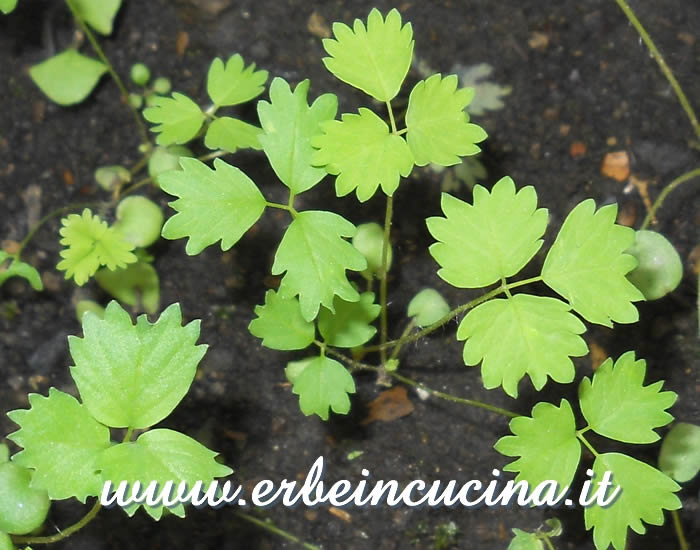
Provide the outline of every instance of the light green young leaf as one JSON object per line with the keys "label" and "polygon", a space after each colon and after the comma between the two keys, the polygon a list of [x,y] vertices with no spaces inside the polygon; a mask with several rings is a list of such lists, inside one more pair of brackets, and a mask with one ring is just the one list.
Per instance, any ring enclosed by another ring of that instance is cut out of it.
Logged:
{"label": "light green young leaf", "polygon": [[101,288],[122,303],[134,307],[141,307],[146,313],[155,314],[158,310],[160,302],[160,290],[158,274],[152,264],[140,261],[124,268],[112,271],[104,269],[99,270],[95,275],[95,279]]}
{"label": "light green young leaf", "polygon": [[336,361],[325,356],[321,356],[305,361],[305,366],[299,362],[298,368],[293,369],[287,368],[286,373],[293,385],[293,393],[300,396],[300,409],[306,415],[317,414],[322,420],[327,420],[329,407],[337,414],[347,414],[350,409],[350,402],[348,394],[356,392],[354,381],[351,375],[343,365]]}
{"label": "light green young leaf", "polygon": [[425,288],[416,294],[409,303],[407,310],[408,317],[414,317],[416,325],[420,327],[426,327],[438,321],[448,314],[450,310],[449,306],[440,293],[434,289],[430,288]]}
{"label": "light green young leaf", "polygon": [[228,117],[220,117],[213,121],[208,128],[205,137],[205,146],[211,149],[221,149],[233,153],[240,148],[252,148],[258,150],[263,149],[258,137],[262,134],[262,129],[234,118]]}
{"label": "light green young leaf", "polygon": [[113,30],[113,22],[115,17],[121,6],[121,0],[67,0],[73,7],[81,19],[98,32],[103,35],[110,35]]}
{"label": "light green young leaf", "polygon": [[100,320],[96,315],[88,313],[83,317],[84,338],[69,336],[69,347],[75,366],[71,368],[71,373],[86,407],[97,420],[111,427],[147,428],[155,424],[170,414],[187,392],[194,378],[197,365],[206,351],[207,345],[194,345],[199,336],[199,321],[193,321],[183,327],[179,304],[170,305],[154,324],[149,323],[145,315],[140,316],[134,327],[128,314],[114,300],[106,308],[104,320]]}
{"label": "light green young leaf", "polygon": [[223,60],[219,58],[214,59],[209,69],[207,77],[207,92],[213,103],[218,106],[231,106],[252,100],[264,91],[264,85],[268,77],[268,72],[264,70],[255,71],[256,66],[253,62],[245,68],[243,59],[239,54],[235,54],[224,64]]}
{"label": "light green young leaf", "polygon": [[[203,482],[203,492],[215,478],[225,477],[232,473],[232,469],[217,462],[215,458],[217,454],[186,435],[169,429],[154,429],[140,435],[135,442],[116,444],[103,453],[98,461],[103,482],[110,481],[115,489],[121,481],[127,481],[130,487],[138,480],[144,490],[152,482],[157,482],[160,490],[168,480],[173,482],[175,491],[180,481],[185,481],[190,489],[199,481]],[[158,520],[162,517],[164,505],[150,506],[144,504],[144,509],[153,519]],[[177,515],[184,517],[184,504],[178,504],[168,510]],[[133,504],[125,508],[128,515],[133,515],[140,505]]]}
{"label": "light green young leaf", "polygon": [[123,238],[119,232],[109,226],[96,215],[93,216],[90,210],[86,208],[81,215],[72,214],[62,219],[61,237],[60,244],[67,246],[60,253],[63,260],[57,264],[57,269],[66,271],[65,278],[74,277],[76,284],[82,286],[97,270],[101,266],[106,266],[111,270],[136,262],[138,258],[131,252],[135,246]]}
{"label": "light green young leaf", "polygon": [[324,94],[316,99],[309,108],[307,98],[310,82],[305,80],[298,84],[293,93],[287,81],[276,77],[272,82],[269,92],[270,102],[262,100],[258,102],[258,114],[264,133],[259,136],[259,140],[272,167],[280,180],[295,194],[302,193],[317,184],[327,174],[324,169],[312,166],[311,160],[315,150],[311,144],[311,138],[321,133],[320,124],[335,117],[337,109],[337,98],[332,94]]}
{"label": "light green young leaf", "polygon": [[526,480],[531,488],[547,480],[557,481],[559,491],[563,490],[564,486],[570,486],[579,463],[581,452],[581,445],[577,439],[575,419],[570,403],[563,398],[559,407],[546,402],[537,403],[532,410],[532,417],[519,416],[510,421],[510,430],[515,435],[505,436],[498,440],[494,447],[498,452],[507,456],[520,457],[503,468],[507,472],[519,472],[515,481]]}
{"label": "light green young leaf", "polygon": [[4,14],[8,14],[15,10],[17,4],[17,0],[0,0],[0,11],[4,12],[2,13]]}
{"label": "light green young leaf", "polygon": [[588,378],[583,379],[579,387],[579,396],[582,413],[592,429],[603,436],[627,443],[652,443],[660,438],[654,429],[669,424],[674,418],[665,410],[673,405],[677,398],[676,393],[669,391],[661,391],[663,380],[647,386],[643,385],[647,365],[643,359],[635,360],[634,351],[629,351],[620,356],[613,366],[613,361],[609,358],[596,370],[592,381]]}
{"label": "light green young leaf", "polygon": [[396,9],[392,9],[384,19],[379,11],[374,7],[368,17],[367,26],[359,19],[354,20],[353,29],[342,23],[337,22],[333,24],[334,39],[323,39],[323,46],[330,57],[325,57],[323,61],[327,69],[342,81],[363,91],[381,102],[388,102],[397,95],[411,64],[414,43],[411,23],[402,26],[401,15]]}
{"label": "light green young leaf", "polygon": [[313,165],[324,166],[330,174],[336,175],[336,194],[342,197],[356,189],[357,199],[363,202],[372,197],[380,185],[386,195],[391,196],[398,187],[401,176],[405,177],[409,175],[413,166],[413,157],[408,146],[403,138],[390,133],[388,125],[371,110],[361,107],[358,114],[342,114],[342,121],[330,120],[321,124],[324,134],[315,137],[311,142],[313,146],[320,148],[312,157]]}
{"label": "light green young leaf", "polygon": [[532,186],[525,187],[516,192],[513,180],[509,177],[503,177],[496,183],[490,193],[478,184],[473,191],[473,206],[447,194],[442,194],[442,209],[447,218],[433,217],[426,219],[428,230],[439,242],[429,246],[430,253],[441,266],[438,275],[453,286],[464,288],[480,288],[516,274],[529,262],[542,245],[542,239],[548,220],[547,209],[537,209],[537,194]]}
{"label": "light green young leaf", "polygon": [[507,549],[508,550],[544,550],[544,546],[542,541],[535,533],[531,533],[515,528],[512,529],[515,536],[511,541]]}
{"label": "light green young leaf", "polygon": [[143,110],[143,116],[147,121],[157,124],[151,130],[159,134],[156,138],[156,143],[160,145],[183,144],[188,142],[196,136],[205,120],[205,116],[198,105],[188,97],[178,92],[172,92],[172,99],[164,96],[154,96],[152,106]]}
{"label": "light green young leaf", "polygon": [[[15,276],[23,278],[28,281],[34,290],[39,291],[43,290],[43,284],[39,273],[34,267],[11,256],[2,250],[0,250],[0,287],[8,279]],[[3,268],[3,263],[10,258],[10,263]]]}
{"label": "light green young leaf", "polygon": [[596,479],[601,479],[607,470],[612,472],[612,485],[622,487],[618,497],[611,505],[604,508],[595,505],[585,508],[584,514],[586,530],[593,528],[593,538],[597,550],[607,550],[611,544],[617,550],[625,550],[626,546],[628,526],[637,534],[643,534],[647,531],[642,521],[652,525],[662,525],[664,521],[663,509],[674,510],[682,508],[681,502],[675,494],[680,488],[673,480],[649,465],[623,454],[615,453],[608,453],[597,456],[593,466]]}
{"label": "light green young leaf", "polygon": [[273,276],[287,272],[281,282],[279,292],[282,297],[288,298],[299,295],[302,315],[309,322],[317,316],[321,304],[334,312],[333,300],[335,295],[349,302],[359,301],[359,294],[348,281],[345,272],[347,270],[361,271],[367,267],[366,258],[342,237],[352,237],[355,232],[355,226],[337,214],[323,211],[305,211],[298,214],[286,231],[278,248],[272,268]]}
{"label": "light green young leaf", "polygon": [[589,321],[611,327],[613,321],[620,323],[631,323],[638,320],[638,312],[632,302],[643,300],[643,294],[624,276],[636,267],[637,263],[634,257],[623,252],[634,244],[635,234],[633,229],[615,224],[617,205],[602,206],[597,212],[595,202],[591,199],[587,199],[576,206],[567,217],[545,260],[542,272],[544,282],[571,303],[573,309]]}
{"label": "light green young leaf", "polygon": [[663,440],[659,457],[659,469],[679,483],[690,481],[700,472],[700,426],[681,422],[675,424]]}
{"label": "light green young leaf", "polygon": [[170,239],[189,237],[186,247],[187,254],[193,255],[198,253],[206,247],[221,240],[221,250],[229,250],[261,216],[267,203],[257,187],[241,170],[228,164],[220,159],[214,159],[214,171],[199,160],[183,157],[179,160],[183,170],[164,173],[158,178],[163,191],[180,198],[168,204],[178,213],[166,221],[162,231],[164,237]]}
{"label": "light green young leaf", "polygon": [[12,457],[13,461],[20,466],[35,469],[31,486],[46,489],[51,499],[58,500],[74,497],[84,503],[87,497],[100,494],[102,485],[97,466],[98,455],[110,446],[110,434],[107,427],[97,422],[90,414],[87,408],[73,397],[54,388],[50,388],[48,397],[30,393],[28,397],[31,408],[27,410],[15,410],[8,413],[9,418],[21,427],[7,437],[24,449]]}
{"label": "light green young leaf", "polygon": [[462,86],[474,89],[474,98],[467,107],[467,111],[472,115],[484,115],[486,111],[503,109],[504,105],[502,98],[510,94],[512,90],[510,86],[502,86],[492,81],[486,79],[490,76],[493,71],[493,67],[486,63],[478,64],[464,67],[460,64],[455,65],[454,70],[459,76]]}
{"label": "light green young leaf", "polygon": [[265,297],[265,304],[256,306],[255,311],[257,318],[251,321],[248,328],[253,335],[264,340],[262,344],[269,348],[281,350],[289,350],[304,349],[313,343],[315,335],[315,328],[313,323],[305,320],[302,316],[298,299],[294,297],[290,298],[284,298],[272,290],[267,290]]}
{"label": "light green young leaf", "polygon": [[371,291],[360,294],[360,301],[348,302],[336,297],[334,301],[335,313],[323,307],[318,314],[318,328],[326,344],[338,347],[350,348],[363,345],[373,337],[377,330],[371,323],[375,320],[381,311],[381,307],[374,303],[375,295]]}
{"label": "light green young leaf", "polygon": [[103,74],[107,71],[107,67],[101,62],[81,54],[73,49],[69,49],[47,59],[39,64],[30,67],[29,72],[31,78],[44,94],[57,104],[65,106],[80,103],[90,94]]}
{"label": "light green young leaf", "polygon": [[574,378],[575,370],[571,357],[585,356],[588,351],[586,343],[579,335],[585,332],[585,326],[576,316],[569,312],[571,306],[555,298],[517,294],[508,299],[492,299],[471,310],[460,323],[457,333],[458,340],[466,340],[463,356],[466,365],[473,366],[482,361],[482,376],[484,385],[488,390],[502,385],[507,394],[514,398],[518,396],[518,383],[525,374],[529,375],[536,390],[541,390],[550,375],[558,383],[570,383]]}
{"label": "light green young leaf", "polygon": [[476,144],[486,139],[487,134],[480,126],[470,123],[468,114],[464,110],[473,97],[473,89],[464,88],[457,90],[458,78],[453,74],[443,79],[440,74],[436,74],[418,83],[410,93],[408,110],[406,114],[407,140],[417,165],[422,166],[432,163],[444,166],[458,164],[461,156],[474,155],[482,151]]}

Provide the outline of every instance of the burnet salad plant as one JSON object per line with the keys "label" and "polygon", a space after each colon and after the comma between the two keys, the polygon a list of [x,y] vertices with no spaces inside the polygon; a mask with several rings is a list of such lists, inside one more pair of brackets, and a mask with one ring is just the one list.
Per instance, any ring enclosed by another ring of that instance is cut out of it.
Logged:
{"label": "burnet salad plant", "polygon": [[[343,82],[364,92],[384,108],[365,107],[337,118],[338,98],[327,92],[310,103],[308,79],[294,86],[281,78],[272,79],[268,100],[258,101],[260,128],[215,114],[219,107],[259,96],[267,76],[244,64],[239,55],[213,64],[206,83],[214,107],[203,109],[181,93],[155,100],[143,115],[155,125],[161,147],[186,143],[205,133],[213,148],[231,149],[229,143],[261,149],[289,195],[286,203],[270,202],[243,171],[217,157],[211,167],[201,159],[184,156],[179,169],[159,175],[158,184],[176,199],[170,204],[176,213],[162,226],[163,238],[187,238],[186,251],[191,256],[218,242],[228,251],[270,208],[287,211],[290,221],[276,252],[271,274],[282,276],[279,290],[268,290],[248,329],[266,347],[281,350],[312,350],[306,359],[290,362],[285,370],[304,414],[328,419],[330,413],[347,414],[355,388],[353,370],[375,370],[380,380],[411,381],[400,374],[400,346],[426,335],[463,313],[456,337],[464,343],[464,365],[480,366],[484,386],[517,398],[520,381],[527,376],[538,391],[549,381],[568,384],[576,378],[572,358],[586,355],[585,322],[607,326],[638,321],[636,302],[663,294],[642,250],[646,236],[615,223],[617,207],[586,200],[572,208],[549,247],[539,275],[524,279],[517,276],[543,246],[548,217],[532,186],[519,186],[506,176],[489,189],[476,185],[471,203],[443,193],[442,214],[425,220],[435,242],[429,249],[443,280],[457,288],[484,289],[482,296],[451,309],[433,289],[423,291],[409,304],[410,325],[399,340],[388,341],[388,277],[393,255],[390,242],[394,195],[415,168],[431,164],[450,166],[479,151],[486,134],[465,112],[474,91],[457,87],[457,76],[430,75],[411,88],[405,117],[397,117],[391,104],[403,87],[413,56],[412,28],[395,9],[384,15],[374,9],[365,21],[333,25],[333,38],[324,40],[326,68]],[[200,328],[196,321],[183,327],[179,305],[169,306],[154,324],[142,316],[133,324],[128,314],[114,301],[101,318],[90,312],[83,317],[83,338],[71,337],[72,371],[82,401],[52,388],[48,397],[30,395],[30,408],[9,413],[20,429],[8,437],[24,449],[10,458],[3,448],[0,476],[7,476],[0,544],[52,542],[28,535],[44,521],[50,500],[96,497],[104,481],[207,481],[230,474],[231,469],[214,461],[214,453],[180,432],[150,428],[168,415],[187,392],[206,346],[196,345]],[[526,417],[478,401],[469,403],[509,416],[511,433],[493,445],[502,455],[516,459],[503,468],[533,486],[547,479],[571,486],[586,448],[595,458],[589,477],[600,478],[608,470],[623,491],[611,507],[585,507],[584,518],[597,549],[624,549],[629,528],[638,533],[664,522],[664,511],[680,509],[679,486],[668,474],[625,453],[597,451],[586,434],[590,432],[624,443],[647,444],[660,439],[655,430],[670,423],[675,393],[662,390],[663,382],[645,385],[645,363],[631,351],[605,361],[592,377],[580,381],[578,402],[538,403]],[[87,212],[66,219],[62,233],[70,275],[89,276],[101,265],[129,263],[131,251]],[[357,226],[333,211],[297,209],[296,199],[331,174],[338,197],[354,193],[361,203],[381,192],[386,198],[385,223]],[[547,536],[519,531],[515,539],[536,549]],[[559,297],[535,295],[536,284],[544,284]],[[163,515],[162,507],[144,507],[155,520]],[[125,429],[121,443],[113,442],[112,430]],[[364,356],[376,351],[377,364],[365,363]],[[90,239],[74,228],[93,226]],[[77,529],[100,510],[96,503]],[[668,460],[684,456],[682,446]],[[378,332],[379,344],[368,345]],[[182,506],[169,511],[184,514]]]}

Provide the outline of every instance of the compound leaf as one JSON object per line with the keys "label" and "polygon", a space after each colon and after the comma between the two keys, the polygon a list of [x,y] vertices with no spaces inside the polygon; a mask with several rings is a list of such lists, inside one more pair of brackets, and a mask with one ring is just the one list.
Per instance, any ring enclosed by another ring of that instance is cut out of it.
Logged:
{"label": "compound leaf", "polygon": [[311,143],[320,149],[312,156],[312,162],[316,165],[324,166],[330,174],[336,175],[336,192],[338,196],[344,196],[355,190],[359,200],[363,202],[372,197],[380,185],[385,194],[391,196],[398,187],[401,176],[405,177],[409,175],[413,166],[413,157],[408,146],[403,138],[390,133],[388,125],[372,111],[366,108],[360,108],[359,114],[342,114],[342,121],[330,120],[321,124],[324,134],[315,137]]}
{"label": "compound leaf", "polygon": [[4,14],[8,14],[15,10],[17,4],[17,0],[0,0],[0,11],[4,12],[2,13]]}
{"label": "compound leaf", "polygon": [[527,372],[536,390],[541,390],[550,375],[558,383],[569,383],[574,379],[575,369],[570,357],[587,355],[588,349],[586,343],[579,335],[585,332],[585,326],[576,316],[569,312],[570,306],[558,299],[518,293],[511,298],[489,300],[470,311],[461,322],[457,332],[457,339],[466,341],[463,354],[465,365],[475,366],[482,361],[482,375],[484,386],[489,389],[501,386],[507,394],[515,398],[518,394],[518,383]]}
{"label": "compound leaf", "polygon": [[429,246],[430,253],[441,267],[437,275],[454,286],[464,288],[481,288],[517,273],[527,264],[540,248],[548,217],[546,209],[537,209],[537,194],[532,186],[525,187],[516,192],[513,180],[509,177],[503,177],[496,183],[490,193],[480,185],[474,186],[472,206],[444,192],[442,196],[442,209],[446,217],[431,217],[426,220],[428,230],[439,242]]}
{"label": "compound leaf", "polygon": [[325,421],[329,418],[329,408],[339,414],[347,414],[350,409],[350,402],[348,394],[356,392],[354,381],[351,375],[342,364],[325,356],[313,358],[303,362],[297,362],[297,368],[287,368],[286,373],[293,385],[293,393],[299,395],[300,410],[306,415],[316,414]]}
{"label": "compound leaf", "polygon": [[66,280],[72,276],[77,284],[82,286],[97,270],[101,266],[106,266],[111,270],[136,262],[138,258],[131,252],[135,246],[126,240],[120,232],[110,227],[96,215],[93,216],[90,210],[86,208],[81,215],[72,214],[62,219],[61,237],[60,244],[67,246],[60,253],[63,260],[57,264],[57,268],[66,272],[65,276]]}
{"label": "compound leaf", "polygon": [[56,500],[74,497],[84,503],[87,497],[99,495],[102,485],[96,463],[101,452],[110,447],[110,434],[108,428],[95,420],[86,407],[72,396],[51,387],[47,398],[38,394],[29,394],[30,409],[10,411],[8,417],[21,428],[7,437],[24,449],[12,457],[13,461],[20,466],[36,469],[32,479],[32,486],[46,489],[51,499]]}
{"label": "compound leaf", "polygon": [[286,272],[279,289],[280,295],[287,298],[299,295],[302,315],[309,322],[317,316],[321,304],[334,312],[333,300],[335,295],[346,301],[353,302],[359,300],[359,294],[348,281],[345,273],[346,269],[360,271],[366,268],[367,264],[363,255],[342,237],[353,237],[355,230],[355,226],[337,214],[323,211],[305,211],[298,214],[286,231],[278,248],[272,268],[272,274],[277,275]]}
{"label": "compound leaf", "polygon": [[621,323],[631,323],[638,320],[638,312],[632,302],[644,299],[642,293],[624,276],[636,267],[638,261],[632,256],[623,252],[634,244],[635,234],[634,229],[615,224],[617,205],[602,206],[596,213],[595,201],[587,199],[576,206],[567,217],[545,260],[542,272],[544,282],[571,303],[573,309],[589,321],[611,327],[613,321]]}
{"label": "compound leaf", "polygon": [[681,502],[674,493],[681,488],[666,475],[649,465],[623,454],[617,453],[605,453],[596,457],[593,468],[596,478],[601,479],[606,472],[612,472],[612,485],[621,487],[619,495],[612,504],[603,508],[597,504],[586,508],[584,512],[586,530],[593,528],[593,538],[597,550],[607,550],[611,543],[616,550],[626,550],[627,527],[639,534],[644,534],[646,529],[642,522],[654,525],[662,525],[664,521],[663,510],[675,510],[681,508]]}
{"label": "compound leaf", "polygon": [[113,22],[116,15],[120,8],[122,0],[102,0],[98,1],[92,0],[68,0],[81,19],[102,35],[110,35],[113,30]]}
{"label": "compound leaf", "polygon": [[316,185],[327,173],[324,169],[312,166],[311,160],[315,150],[311,144],[311,138],[321,133],[320,124],[335,117],[337,109],[337,98],[332,94],[324,94],[316,99],[309,108],[307,98],[310,82],[305,80],[298,84],[293,93],[287,81],[280,78],[274,78],[269,90],[270,102],[258,101],[258,114],[264,133],[258,136],[262,147],[279,179],[294,193],[299,194]]}
{"label": "compound leaf", "polygon": [[211,149],[221,149],[231,153],[235,152],[238,148],[252,148],[258,150],[262,149],[259,139],[262,129],[237,119],[229,117],[220,117],[215,120],[209,125],[205,138],[205,146]]}
{"label": "compound leaf", "polygon": [[458,79],[455,74],[442,78],[440,74],[436,74],[416,84],[410,95],[408,110],[406,114],[407,140],[417,165],[424,166],[430,163],[446,166],[458,164],[461,156],[474,155],[482,151],[476,144],[486,139],[487,133],[479,126],[469,122],[469,117],[464,109],[472,99],[475,90],[468,88],[457,89]]}
{"label": "compound leaf", "polygon": [[143,110],[143,115],[145,119],[158,125],[153,127],[152,131],[159,134],[156,138],[156,143],[160,145],[183,144],[193,139],[199,131],[205,119],[205,115],[197,104],[187,96],[174,91],[171,98],[163,96],[155,96],[151,106]]}
{"label": "compound leaf", "polygon": [[99,286],[120,302],[133,307],[142,307],[144,311],[150,314],[155,314],[159,308],[160,300],[160,293],[159,278],[156,270],[150,263],[140,261],[123,268],[112,271],[104,269],[99,270],[95,275],[95,279]]}
{"label": "compound leaf", "polygon": [[[175,490],[180,482],[185,481],[190,490],[198,480],[203,484],[203,493],[214,479],[227,476],[232,472],[231,468],[218,463],[214,458],[217,454],[186,435],[169,429],[154,429],[140,435],[135,442],[116,444],[103,453],[99,460],[103,482],[111,481],[113,490],[123,481],[127,481],[131,488],[136,481],[140,482],[143,491],[151,482],[156,482],[161,490],[168,481],[173,481]],[[146,511],[153,519],[158,520],[163,516],[163,503],[157,506],[143,505]],[[169,509],[174,514],[184,517],[184,506],[180,503]],[[124,509],[130,515],[134,514],[140,505],[132,504]]]}
{"label": "compound leaf", "polygon": [[29,73],[31,78],[44,94],[57,104],[65,106],[82,102],[92,91],[103,74],[107,71],[107,67],[99,61],[81,54],[73,49],[68,49],[30,68]]}
{"label": "compound leaf", "polygon": [[494,447],[498,452],[507,456],[521,457],[504,467],[504,471],[519,472],[515,481],[526,480],[531,489],[546,480],[556,481],[560,490],[571,484],[580,460],[581,446],[576,435],[575,419],[570,403],[563,398],[559,407],[546,402],[537,403],[532,410],[532,417],[519,416],[510,421],[509,428],[514,435],[505,436],[498,440]]}
{"label": "compound leaf", "polygon": [[348,302],[336,297],[334,301],[335,313],[323,307],[318,315],[318,326],[325,343],[332,346],[350,348],[363,345],[373,337],[377,330],[371,323],[375,320],[381,311],[381,307],[374,303],[375,295],[371,292],[365,292],[360,295],[359,301]]}
{"label": "compound leaf", "polygon": [[635,352],[629,351],[620,356],[615,363],[609,358],[596,370],[592,381],[588,378],[583,379],[579,387],[579,396],[582,413],[592,429],[603,436],[627,443],[652,443],[660,438],[654,429],[668,424],[674,419],[666,410],[676,401],[677,395],[670,391],[661,391],[663,380],[647,386],[643,385],[646,369],[645,360],[635,360]]}
{"label": "compound leaf", "polygon": [[252,100],[264,91],[264,85],[268,77],[268,72],[264,70],[257,70],[254,62],[245,67],[243,58],[238,54],[233,54],[226,63],[220,58],[213,59],[207,77],[207,92],[213,103],[218,106],[231,106]]}
{"label": "compound leaf", "polygon": [[70,370],[86,407],[97,420],[111,427],[147,428],[168,416],[186,394],[194,378],[197,365],[206,351],[207,345],[194,345],[199,336],[199,321],[193,321],[183,327],[179,304],[170,305],[155,323],[149,323],[145,314],[139,317],[136,325],[132,325],[130,316],[113,300],[107,307],[103,321],[89,312],[82,317],[84,338],[69,336],[69,348],[75,364]]}
{"label": "compound leaf", "polygon": [[198,253],[206,247],[221,240],[221,250],[229,250],[261,216],[266,206],[266,201],[253,181],[239,169],[219,159],[214,160],[214,171],[197,159],[181,157],[180,161],[183,171],[170,171],[159,176],[160,187],[166,192],[180,198],[168,204],[178,213],[166,221],[162,231],[164,237],[170,239],[189,237],[186,247],[187,254],[193,255]]}
{"label": "compound leaf", "polygon": [[[29,282],[33,289],[39,291],[43,290],[43,284],[39,272],[31,265],[11,256],[0,249],[0,286],[8,279],[15,276],[23,278]],[[9,257],[10,261],[9,265],[3,268],[1,266]]]}
{"label": "compound leaf", "polygon": [[674,425],[663,440],[659,457],[659,468],[676,481],[681,483],[689,481],[695,477],[700,470],[700,426],[681,422]]}
{"label": "compound leaf", "polygon": [[296,297],[284,298],[272,290],[267,290],[265,297],[265,304],[256,306],[255,313],[258,317],[249,323],[249,330],[255,336],[263,339],[262,344],[269,348],[281,350],[289,350],[304,349],[314,342],[315,328],[313,323],[305,320],[302,316],[299,302]]}

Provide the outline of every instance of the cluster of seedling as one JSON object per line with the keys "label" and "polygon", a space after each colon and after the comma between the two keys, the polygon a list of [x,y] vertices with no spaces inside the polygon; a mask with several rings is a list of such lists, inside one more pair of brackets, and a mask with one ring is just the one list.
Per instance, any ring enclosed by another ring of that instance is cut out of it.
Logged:
{"label": "cluster of seedling", "polygon": [[[400,340],[388,341],[387,282],[393,254],[390,242],[394,195],[416,166],[453,166],[478,152],[486,134],[464,111],[473,99],[473,89],[459,87],[456,75],[428,74],[410,90],[404,120],[398,120],[393,106],[413,61],[413,32],[395,9],[384,16],[374,8],[365,22],[333,25],[333,38],[324,39],[325,65],[336,78],[366,93],[383,108],[365,107],[337,118],[338,98],[327,92],[308,104],[309,80],[293,85],[281,78],[272,79],[268,99],[257,102],[260,127],[219,112],[261,95],[268,75],[237,55],[211,63],[205,82],[210,105],[202,107],[182,93],[169,93],[170,83],[159,77],[149,88],[150,72],[142,63],[132,66],[131,80],[145,91],[127,96],[129,105],[154,125],[157,146],[142,145],[149,178],[131,185],[135,171],[117,165],[98,168],[95,180],[114,196],[115,222],[110,225],[88,209],[62,219],[62,258],[57,267],[81,286],[91,278],[121,302],[154,313],[159,309],[158,278],[146,248],[159,238],[187,239],[186,252],[192,255],[217,242],[227,251],[270,209],[285,210],[291,219],[275,253],[272,274],[282,277],[278,290],[268,290],[248,329],[267,347],[280,350],[311,350],[305,359],[289,362],[285,371],[304,415],[347,414],[355,388],[352,370],[375,370],[383,382],[399,375],[401,347],[466,312],[457,329],[465,365],[480,365],[483,384],[517,398],[520,381],[527,375],[537,391],[549,380],[567,384],[575,379],[574,358],[588,354],[585,322],[607,326],[638,321],[636,301],[660,298],[679,284],[683,267],[672,245],[660,234],[616,225],[617,205],[599,207],[590,198],[573,207],[548,250],[540,274],[526,279],[516,278],[542,247],[548,216],[532,186],[519,187],[506,176],[489,189],[474,185],[471,204],[446,193],[442,197],[442,215],[425,220],[435,242],[429,249],[443,280],[457,288],[484,289],[483,295],[452,310],[436,290],[424,289],[408,304],[409,323]],[[83,339],[71,337],[72,371],[82,402],[53,388],[48,397],[29,395],[30,409],[8,413],[21,429],[8,437],[24,449],[9,460],[7,448],[0,449],[0,504],[0,550],[25,542],[50,542],[26,535],[42,525],[50,500],[95,497],[104,481],[210,480],[230,473],[207,449],[176,431],[148,429],[170,413],[187,391],[206,346],[195,346],[199,331],[197,322],[182,327],[179,305],[171,305],[153,325],[142,315],[134,326],[128,314],[114,301],[106,308],[83,303]],[[585,448],[594,455],[593,475],[610,470],[623,493],[610,507],[586,507],[584,519],[598,550],[624,550],[629,528],[638,533],[664,522],[664,510],[680,509],[679,484],[694,477],[700,467],[700,427],[678,423],[665,439],[658,469],[621,452],[599,453],[584,435],[589,431],[623,443],[648,444],[660,439],[655,429],[670,424],[675,393],[661,390],[663,382],[644,386],[645,363],[631,351],[605,363],[579,386],[579,407],[586,425],[580,429],[571,402],[535,404],[530,416],[519,416],[483,403],[471,403],[511,416],[511,433],[493,446],[502,454],[517,459],[503,468],[533,486],[547,479],[571,486]],[[331,174],[338,197],[354,193],[361,203],[381,192],[386,198],[386,220],[359,226],[331,211],[299,210],[296,199]],[[244,147],[262,151],[288,194],[286,202],[271,202],[244,172],[218,157]],[[95,85],[86,68],[81,93],[55,90],[65,67],[52,57],[30,73],[48,97],[66,104],[85,97]],[[109,31],[120,1],[104,2],[105,13],[86,9],[94,2],[65,0],[84,30]],[[533,534],[516,530],[510,549],[541,549],[562,532],[560,523],[553,521]],[[149,181],[177,199],[169,204],[177,212],[164,223],[159,206],[143,196],[123,196]],[[0,255],[0,262],[9,262],[0,279],[19,275],[41,290],[39,272],[20,259],[20,253]],[[558,298],[515,290],[536,283],[548,286]],[[187,145],[200,138],[211,152],[196,159]],[[126,428],[123,443],[113,444],[110,429]],[[159,520],[163,508],[144,506],[150,515]],[[77,51],[71,52],[72,63],[89,66]],[[363,361],[373,351],[379,359],[375,366]],[[132,442],[133,430],[147,430]],[[65,449],[59,461],[52,450]],[[105,65],[95,76],[114,69]],[[378,332],[379,344],[368,345]]]}

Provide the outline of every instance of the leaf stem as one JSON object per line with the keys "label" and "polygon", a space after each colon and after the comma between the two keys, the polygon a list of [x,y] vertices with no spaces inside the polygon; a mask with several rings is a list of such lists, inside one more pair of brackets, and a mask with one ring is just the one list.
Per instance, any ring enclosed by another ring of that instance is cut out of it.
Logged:
{"label": "leaf stem", "polygon": [[690,103],[673,73],[666,63],[658,49],[648,33],[641,23],[632,9],[629,5],[626,0],[615,0],[630,22],[635,28],[659,66],[659,67],[673,89],[690,122],[694,129],[697,136],[700,137],[700,123]]}
{"label": "leaf stem", "polygon": [[673,520],[674,528],[678,542],[680,550],[690,550],[690,547],[685,536],[679,514],[677,510],[671,510],[670,512]]}
{"label": "leaf stem", "polygon": [[591,427],[588,427],[583,430],[576,431],[576,436],[593,455],[596,459],[599,455],[599,454],[588,441],[584,436],[583,433]]}
{"label": "leaf stem", "polygon": [[48,536],[12,536],[12,542],[17,543],[33,545],[54,543],[63,540],[84,527],[95,518],[101,508],[101,503],[99,497],[92,508],[88,511],[86,515],[74,524],[54,535]]}
{"label": "leaf stem", "polygon": [[399,343],[394,347],[390,356],[390,359],[394,359],[398,357],[403,344],[401,339],[405,339],[412,330],[416,325],[415,316],[409,322],[402,333],[398,341]]}
{"label": "leaf stem", "polygon": [[671,181],[661,192],[647,214],[640,228],[640,231],[646,229],[654,218],[657,211],[662,205],[667,196],[676,188],[683,183],[692,179],[700,176],[700,167],[685,173]]}
{"label": "leaf stem", "polygon": [[393,134],[397,134],[398,132],[392,107],[390,101],[386,101],[385,104],[386,104],[389,118],[390,121],[391,131]]}
{"label": "leaf stem", "polygon": [[382,347],[380,349],[380,356],[381,370],[379,375],[378,382],[382,383],[386,382],[385,369],[385,365],[387,358],[385,345],[387,341],[388,333],[387,289],[388,271],[388,252],[390,244],[390,235],[393,213],[393,196],[387,196],[382,249],[382,255],[380,285],[380,305],[381,309],[380,330],[380,339]]}
{"label": "leaf stem", "polygon": [[545,544],[548,550],[555,550],[555,548],[552,543],[548,535],[544,534],[541,535],[540,540],[544,541]]}
{"label": "leaf stem", "polygon": [[262,520],[243,512],[238,511],[234,514],[242,519],[283,538],[299,545],[307,550],[321,550],[319,547],[303,541],[296,536],[272,524],[270,520]]}

